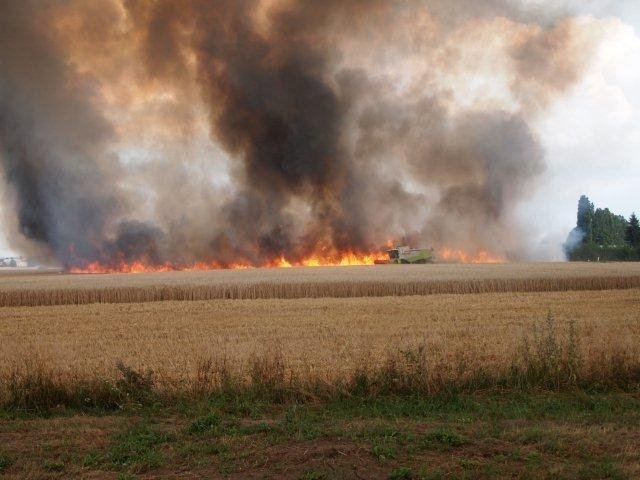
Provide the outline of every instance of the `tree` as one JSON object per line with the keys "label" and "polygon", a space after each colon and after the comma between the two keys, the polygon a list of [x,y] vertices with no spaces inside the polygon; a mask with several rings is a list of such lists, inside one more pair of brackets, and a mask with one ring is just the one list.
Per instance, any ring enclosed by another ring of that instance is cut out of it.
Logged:
{"label": "tree", "polygon": [[640,223],[634,214],[628,223],[624,216],[614,214],[607,208],[601,208],[595,209],[588,197],[583,195],[580,199],[578,205],[577,226],[572,230],[563,246],[566,254],[570,260],[605,261],[627,261],[640,259]]}
{"label": "tree", "polygon": [[593,240],[593,228],[594,208],[594,204],[590,202],[589,197],[582,195],[579,200],[578,206],[577,223],[577,228],[581,230],[584,234],[584,241],[590,244]]}
{"label": "tree", "polygon": [[634,212],[630,218],[626,229],[626,233],[625,238],[631,247],[637,250],[640,250],[640,222]]}
{"label": "tree", "polygon": [[591,241],[600,246],[605,247],[621,247],[625,245],[625,236],[627,228],[627,221],[623,216],[612,213],[608,208],[602,209],[598,208],[594,213],[592,217],[591,234]]}

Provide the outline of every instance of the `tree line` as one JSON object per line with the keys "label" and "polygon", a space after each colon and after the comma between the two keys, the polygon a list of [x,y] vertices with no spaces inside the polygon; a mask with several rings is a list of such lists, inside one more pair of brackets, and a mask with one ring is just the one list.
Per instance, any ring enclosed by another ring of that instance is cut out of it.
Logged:
{"label": "tree line", "polygon": [[623,216],[612,213],[608,208],[602,209],[595,209],[593,204],[588,197],[583,195],[578,202],[577,226],[570,233],[564,245],[565,252],[569,260],[574,261],[640,261],[640,223],[634,212],[628,220]]}

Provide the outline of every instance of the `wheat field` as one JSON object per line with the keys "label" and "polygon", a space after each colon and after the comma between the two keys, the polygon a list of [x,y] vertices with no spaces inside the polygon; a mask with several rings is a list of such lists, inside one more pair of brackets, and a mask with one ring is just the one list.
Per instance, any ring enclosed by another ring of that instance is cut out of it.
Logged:
{"label": "wheat field", "polygon": [[[422,374],[456,382],[482,371],[483,375],[505,374],[521,357],[523,346],[557,349],[559,354],[571,353],[581,377],[605,379],[617,365],[626,369],[625,380],[640,374],[640,289],[601,291],[506,293],[369,298],[277,299],[75,305],[47,307],[12,307],[0,309],[0,377],[6,379],[36,365],[45,368],[49,376],[64,384],[118,377],[118,364],[142,372],[152,371],[156,385],[167,391],[188,391],[201,382],[219,383],[220,370],[239,379],[250,379],[258,367],[262,376],[280,372],[284,378],[313,379],[332,385],[360,370],[375,370],[403,352],[420,352]],[[553,345],[540,345],[540,339],[548,334]]]}
{"label": "wheat field", "polygon": [[123,378],[138,390],[150,387],[173,394],[260,386],[281,391],[285,386],[306,397],[313,391],[336,392],[364,383],[385,385],[384,389],[429,392],[467,385],[487,389],[500,384],[554,387],[581,384],[588,387],[634,388],[640,384],[640,264],[582,264],[445,265],[286,269],[115,275],[14,274],[0,275],[0,393],[0,403],[20,405],[67,402],[70,398],[91,399],[90,390],[109,397],[129,398],[131,388],[120,389]]}
{"label": "wheat field", "polygon": [[290,299],[294,298],[411,296],[415,295],[514,292],[573,291],[586,290],[625,289],[640,287],[640,263],[613,264],[597,263],[518,263],[493,265],[461,265],[445,264],[429,265],[263,269],[177,272],[142,274],[82,275],[48,274],[0,274],[0,306],[39,306],[102,303],[134,303],[164,301],[188,301],[223,299]]}

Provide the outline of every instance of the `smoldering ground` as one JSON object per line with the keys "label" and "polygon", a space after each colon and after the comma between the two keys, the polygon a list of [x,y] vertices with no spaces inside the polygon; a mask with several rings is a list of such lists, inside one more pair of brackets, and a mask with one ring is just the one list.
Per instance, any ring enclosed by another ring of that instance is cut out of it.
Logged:
{"label": "smoldering ground", "polygon": [[510,217],[514,206],[535,188],[536,177],[544,170],[544,152],[531,123],[578,81],[598,41],[597,21],[572,17],[570,12],[540,15],[506,1],[438,1],[327,0],[99,0],[92,2],[65,0],[7,0],[0,5],[0,159],[10,202],[4,206],[13,246],[52,258],[68,267],[129,263],[188,265],[197,262],[265,264],[282,257],[293,263],[316,254],[333,259],[344,252],[372,252],[390,240],[477,250],[484,248],[516,259],[524,244]]}

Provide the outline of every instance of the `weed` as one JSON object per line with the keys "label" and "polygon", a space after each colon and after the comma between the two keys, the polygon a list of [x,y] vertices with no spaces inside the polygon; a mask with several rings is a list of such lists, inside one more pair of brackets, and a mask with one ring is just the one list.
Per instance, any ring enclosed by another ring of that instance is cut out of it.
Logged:
{"label": "weed", "polygon": [[468,443],[465,438],[450,430],[444,429],[439,429],[425,435],[420,442],[420,447],[427,449],[431,449],[443,451],[451,450],[455,448],[460,447]]}
{"label": "weed", "polygon": [[482,469],[482,471],[487,478],[500,478],[504,476],[504,470],[503,466],[505,459],[503,458],[494,458],[491,463],[486,464]]}
{"label": "weed", "polygon": [[389,476],[389,480],[410,480],[414,478],[414,475],[412,469],[408,467],[402,467],[395,469],[391,472]]}
{"label": "weed", "polygon": [[404,436],[391,426],[385,426],[378,425],[368,428],[367,428],[356,437],[371,439],[372,443],[372,453],[381,463],[397,457],[397,445]]}
{"label": "weed", "polygon": [[423,467],[420,471],[419,476],[420,480],[441,480],[445,478],[445,471],[439,468],[433,469],[428,469],[427,467]]}
{"label": "weed", "polygon": [[127,400],[139,403],[146,403],[155,398],[153,387],[154,387],[153,372],[149,371],[145,372],[140,372],[127,366],[120,362],[115,365],[121,375],[121,379],[116,382],[116,387],[124,396]]}
{"label": "weed", "polygon": [[63,462],[59,461],[45,461],[43,464],[43,469],[49,472],[60,472],[64,470],[65,469],[65,465]]}
{"label": "weed", "polygon": [[115,467],[132,468],[136,470],[144,470],[158,467],[164,464],[165,458],[163,454],[156,448],[160,445],[170,441],[174,438],[166,433],[162,433],[146,425],[141,425],[130,429],[117,436],[109,454],[109,460]]}
{"label": "weed", "polygon": [[220,417],[214,413],[211,413],[204,417],[198,419],[191,423],[187,429],[187,433],[194,435],[198,435],[206,433],[210,433],[214,431],[216,427],[220,426]]}
{"label": "weed", "polygon": [[465,470],[472,470],[477,468],[478,464],[476,460],[466,458],[462,458],[461,460],[460,458],[460,466]]}
{"label": "weed", "polygon": [[201,465],[207,463],[207,459],[212,456],[227,456],[231,448],[229,446],[223,443],[206,441],[206,443],[199,442],[195,443],[181,443],[176,448],[176,456],[187,460],[191,464]]}
{"label": "weed", "polygon": [[395,459],[397,454],[397,450],[395,446],[383,441],[374,443],[372,449],[372,453],[377,460],[382,463],[392,459]]}
{"label": "weed", "polygon": [[546,435],[545,431],[539,427],[532,427],[534,428],[529,428],[523,431],[521,435],[522,442],[526,444],[531,444],[540,442]]}
{"label": "weed", "polygon": [[6,470],[10,467],[12,463],[8,456],[4,455],[5,454],[0,454],[0,473]]}
{"label": "weed", "polygon": [[601,462],[593,463],[586,468],[582,469],[579,474],[579,479],[590,480],[600,479],[617,480],[621,480],[628,477],[610,460],[606,460]]}
{"label": "weed", "polygon": [[522,442],[525,444],[535,444],[543,451],[553,453],[561,449],[561,444],[557,436],[552,436],[553,432],[536,427],[534,428],[526,429],[521,436]]}
{"label": "weed", "polygon": [[62,379],[39,359],[28,359],[20,367],[13,370],[5,380],[7,394],[4,400],[7,407],[20,411],[38,414],[46,414],[55,409],[66,408],[95,411],[108,411],[118,409],[132,403],[141,404],[150,404],[157,396],[154,391],[151,373],[143,374],[121,364],[117,366],[121,378],[114,383],[105,380],[81,381],[73,385]]}
{"label": "weed", "polygon": [[227,461],[222,461],[219,466],[218,469],[219,473],[225,476],[229,475],[234,472],[234,468],[235,468],[233,464]]}
{"label": "weed", "polygon": [[230,452],[230,447],[227,445],[223,443],[217,443],[215,444],[211,444],[206,447],[205,451],[212,455],[214,455],[227,456]]}
{"label": "weed", "polygon": [[541,457],[539,453],[535,452],[530,452],[532,453],[527,454],[524,459],[526,468],[531,469],[535,468],[539,466],[541,462]]}
{"label": "weed", "polygon": [[300,480],[322,480],[326,478],[327,478],[326,474],[322,472],[315,470],[308,470],[300,476]]}
{"label": "weed", "polygon": [[126,473],[122,473],[118,475],[117,480],[138,480],[138,477],[132,474]]}
{"label": "weed", "polygon": [[260,397],[273,401],[280,402],[284,401],[289,395],[288,381],[285,372],[285,362],[280,352],[273,352],[272,354],[259,357],[255,356],[249,360],[249,366],[250,383],[253,393]]}
{"label": "weed", "polygon": [[274,425],[266,423],[261,422],[252,424],[240,426],[237,430],[238,435],[271,434],[276,434],[281,431]]}
{"label": "weed", "polygon": [[98,452],[92,451],[87,453],[83,459],[83,466],[89,468],[96,468],[102,463],[103,459],[101,455]]}
{"label": "weed", "polygon": [[578,382],[580,367],[576,332],[574,322],[569,323],[568,332],[564,336],[560,334],[557,323],[549,312],[544,323],[534,325],[532,340],[525,334],[522,341],[521,352],[522,358],[521,363],[522,367],[515,365],[511,368],[515,383],[527,385],[537,385],[556,390],[575,386]]}
{"label": "weed", "polygon": [[319,424],[319,420],[308,407],[297,405],[293,405],[285,411],[284,418],[282,422],[282,429],[289,435],[298,440],[312,440],[318,437],[321,431]]}

